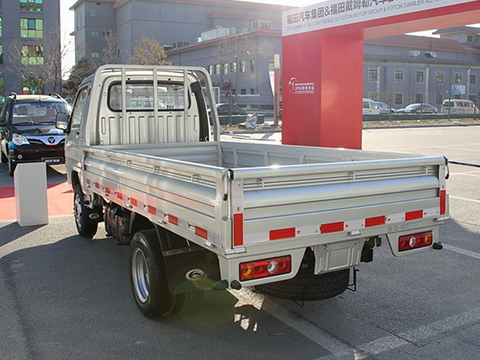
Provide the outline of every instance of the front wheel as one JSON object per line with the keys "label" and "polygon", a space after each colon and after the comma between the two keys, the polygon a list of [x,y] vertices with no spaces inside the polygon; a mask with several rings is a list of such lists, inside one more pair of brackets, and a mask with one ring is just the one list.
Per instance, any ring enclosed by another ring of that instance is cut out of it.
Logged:
{"label": "front wheel", "polygon": [[144,316],[151,318],[166,317],[172,313],[175,307],[175,298],[171,293],[169,288],[165,266],[158,238],[155,230],[143,230],[136,233],[133,237],[130,246],[129,266],[130,268],[130,282],[135,301],[137,306]]}
{"label": "front wheel", "polygon": [[93,238],[97,231],[98,223],[98,219],[100,216],[98,212],[85,206],[85,202],[84,195],[82,191],[81,187],[78,183],[74,188],[74,204],[73,202],[75,222],[78,233],[83,237],[88,238]]}
{"label": "front wheel", "polygon": [[1,163],[6,163],[8,162],[8,158],[2,150],[0,148],[1,159]]}
{"label": "front wheel", "polygon": [[8,171],[9,175],[13,177],[14,175],[17,164],[18,163],[13,162],[13,161],[10,155],[7,159],[8,163]]}

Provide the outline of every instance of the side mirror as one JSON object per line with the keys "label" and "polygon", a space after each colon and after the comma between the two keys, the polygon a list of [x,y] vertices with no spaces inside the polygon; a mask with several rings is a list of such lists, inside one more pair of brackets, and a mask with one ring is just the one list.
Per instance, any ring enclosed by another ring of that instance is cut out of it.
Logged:
{"label": "side mirror", "polygon": [[64,131],[64,132],[68,132],[69,126],[69,117],[66,113],[60,112],[56,114],[56,128],[57,128]]}

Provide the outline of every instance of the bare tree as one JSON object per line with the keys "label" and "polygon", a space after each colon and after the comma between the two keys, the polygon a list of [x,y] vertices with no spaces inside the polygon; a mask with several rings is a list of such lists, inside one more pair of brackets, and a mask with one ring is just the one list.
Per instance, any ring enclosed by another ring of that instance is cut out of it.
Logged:
{"label": "bare tree", "polygon": [[67,55],[69,48],[68,44],[61,45],[60,40],[60,31],[57,27],[56,29],[45,30],[43,38],[28,39],[28,42],[23,39],[16,39],[11,42],[9,47],[10,49],[7,56],[9,64],[8,70],[16,74],[21,74],[24,85],[41,92],[56,92],[61,89],[62,79],[62,61]]}
{"label": "bare tree", "polygon": [[171,65],[171,62],[166,61],[167,55],[163,46],[157,40],[144,36],[143,35],[140,41],[135,47],[134,50],[134,55],[130,59],[130,64],[143,65]]}
{"label": "bare tree", "polygon": [[251,66],[251,61],[255,61],[262,50],[259,45],[255,32],[241,34],[228,36],[222,38],[216,49],[216,57],[220,64],[220,73],[221,77],[220,84],[226,84],[230,83],[231,88],[235,89],[235,101],[236,103],[238,92],[237,88],[240,75],[244,80],[248,81],[250,77],[255,76],[253,72],[248,70]]}
{"label": "bare tree", "polygon": [[109,31],[104,31],[104,38],[106,45],[103,51],[103,55],[102,59],[105,64],[115,64],[119,62],[120,58],[120,50],[118,46],[118,38],[116,34]]}

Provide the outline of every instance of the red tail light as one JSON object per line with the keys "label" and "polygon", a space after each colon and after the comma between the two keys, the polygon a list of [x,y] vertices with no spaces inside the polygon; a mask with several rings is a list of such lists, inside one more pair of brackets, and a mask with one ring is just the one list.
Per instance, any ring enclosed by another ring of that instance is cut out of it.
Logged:
{"label": "red tail light", "polygon": [[284,274],[291,272],[291,256],[286,256],[284,257],[276,258],[244,263],[240,263],[240,280],[242,281],[255,279],[273,276],[277,275]]}
{"label": "red tail light", "polygon": [[424,247],[431,246],[433,242],[433,233],[430,231],[426,232],[418,233],[402,236],[399,239],[398,248],[399,252],[405,251],[418,248]]}

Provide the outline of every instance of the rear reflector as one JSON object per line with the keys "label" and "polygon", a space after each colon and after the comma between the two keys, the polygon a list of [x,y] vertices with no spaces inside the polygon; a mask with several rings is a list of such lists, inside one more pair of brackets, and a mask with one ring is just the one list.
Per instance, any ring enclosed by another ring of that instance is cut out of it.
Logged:
{"label": "rear reflector", "polygon": [[291,273],[291,256],[286,256],[284,257],[276,258],[257,261],[253,262],[243,263],[240,264],[240,280],[242,281],[263,278],[282,274]]}
{"label": "rear reflector", "polygon": [[426,232],[418,233],[402,236],[399,238],[398,249],[399,252],[405,251],[418,248],[424,247],[431,246],[433,242],[433,235],[431,231]]}

